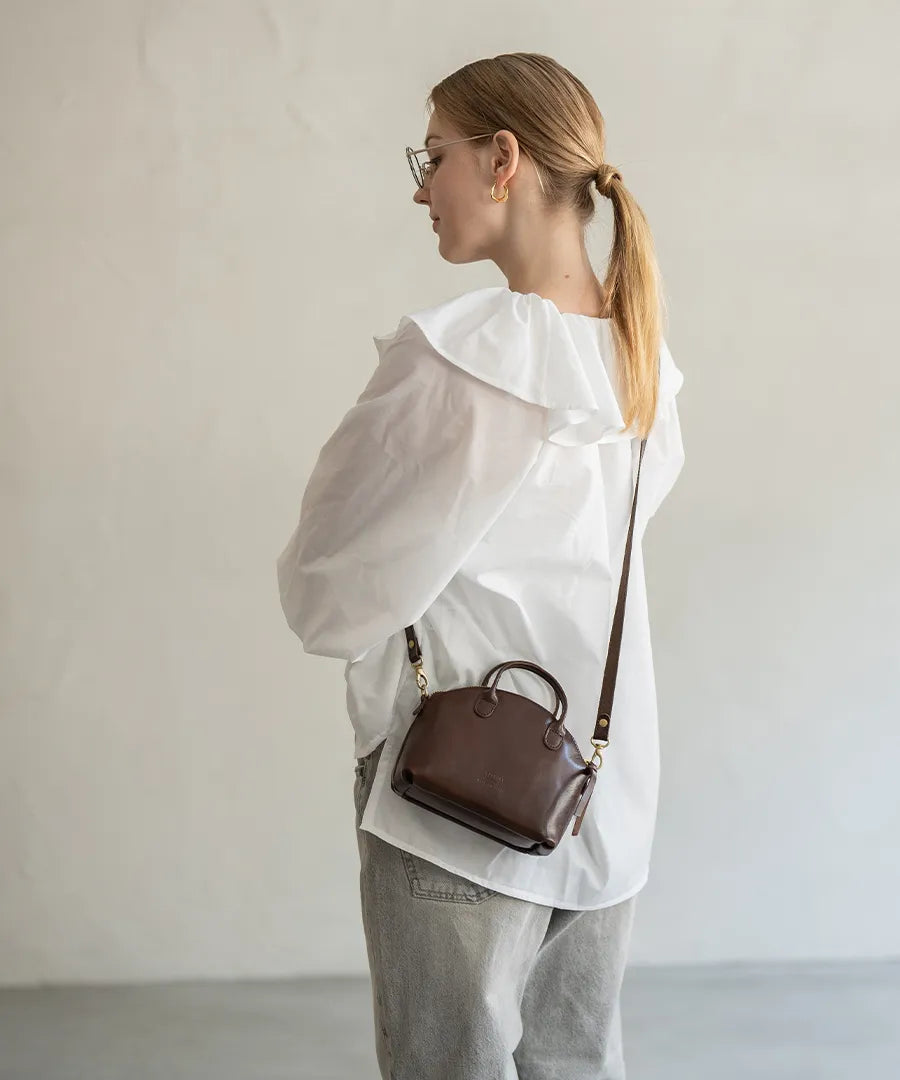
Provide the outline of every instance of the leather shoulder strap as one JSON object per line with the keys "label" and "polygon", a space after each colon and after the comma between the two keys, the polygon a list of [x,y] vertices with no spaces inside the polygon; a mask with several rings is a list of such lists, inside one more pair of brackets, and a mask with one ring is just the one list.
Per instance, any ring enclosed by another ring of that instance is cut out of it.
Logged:
{"label": "leather shoulder strap", "polygon": [[619,659],[630,565],[641,465],[647,441],[644,437],[641,444],[630,519],[625,548],[617,602],[612,625],[593,739],[609,739],[611,716]]}

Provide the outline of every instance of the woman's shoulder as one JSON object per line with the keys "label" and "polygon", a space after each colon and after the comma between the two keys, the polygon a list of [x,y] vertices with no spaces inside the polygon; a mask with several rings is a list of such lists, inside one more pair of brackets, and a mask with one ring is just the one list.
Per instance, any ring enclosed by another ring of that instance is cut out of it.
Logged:
{"label": "woman's shoulder", "polygon": [[561,312],[552,301],[535,293],[520,293],[503,286],[491,286],[460,293],[433,305],[404,313],[393,332],[372,337],[380,356],[393,344],[403,341],[432,352],[489,385],[547,410],[547,439],[565,446],[633,439],[633,431],[625,430],[617,383],[617,363],[609,320]]}
{"label": "woman's shoulder", "polygon": [[515,322],[501,287],[488,287],[459,294],[427,307],[403,313],[393,332],[372,337],[380,356],[397,343],[403,342],[414,348],[440,356],[452,366],[468,373],[482,382],[534,404],[548,406],[546,388],[535,377],[536,366],[533,346],[528,342],[528,327]]}

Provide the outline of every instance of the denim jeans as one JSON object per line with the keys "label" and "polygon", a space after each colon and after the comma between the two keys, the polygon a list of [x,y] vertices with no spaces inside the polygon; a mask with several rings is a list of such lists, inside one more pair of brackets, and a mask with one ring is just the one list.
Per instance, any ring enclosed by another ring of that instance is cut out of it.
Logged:
{"label": "denim jeans", "polygon": [[598,910],[571,910],[542,905],[494,891],[388,843],[359,827],[384,742],[357,762],[354,795],[359,852],[362,917],[372,985],[377,1060],[383,1080],[621,1080],[625,1079],[620,994],[637,896]]}

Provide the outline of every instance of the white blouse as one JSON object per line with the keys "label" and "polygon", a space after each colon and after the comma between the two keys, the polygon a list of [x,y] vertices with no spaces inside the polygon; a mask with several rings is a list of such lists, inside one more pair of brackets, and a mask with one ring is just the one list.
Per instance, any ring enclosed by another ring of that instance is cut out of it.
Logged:
{"label": "white blouse", "polygon": [[[299,523],[276,563],[282,610],[306,652],[346,660],[347,705],[359,758],[386,740],[360,826],[387,842],[497,891],[539,903],[571,909],[603,908],[636,894],[647,881],[657,807],[659,764],[656,696],[641,539],[648,521],[672,487],[685,461],[675,397],[684,380],[664,341],[661,348],[659,406],[643,459],[610,738],[580,832],[546,856],[525,855],[403,799],[391,790],[390,775],[420,695],[406,649],[405,626],[415,626],[430,691],[480,684],[488,670],[505,659],[530,659],[557,677],[568,697],[567,727],[588,759],[624,553],[641,440],[623,425],[610,320],[562,312],[548,298],[495,286],[474,290],[402,317],[394,333],[374,338],[379,363],[362,393],[321,449],[301,502]],[[547,682],[531,672],[515,668],[503,674],[499,687],[530,697],[553,711],[556,697]]]}

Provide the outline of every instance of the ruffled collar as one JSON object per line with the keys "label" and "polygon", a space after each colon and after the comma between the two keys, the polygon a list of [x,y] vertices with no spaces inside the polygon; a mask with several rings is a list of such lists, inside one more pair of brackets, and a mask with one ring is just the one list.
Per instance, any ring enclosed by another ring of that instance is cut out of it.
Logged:
{"label": "ruffled collar", "polygon": [[[402,316],[394,333],[372,338],[380,352],[384,345],[414,323],[434,349],[450,362],[486,382],[524,400],[548,408],[547,438],[563,445],[616,442],[637,437],[632,429],[623,432],[624,419],[615,387],[616,360],[610,320],[560,311],[552,301],[535,293],[518,293],[502,285],[472,290],[435,305]],[[663,340],[660,361],[660,406],[679,391],[683,378]]]}

